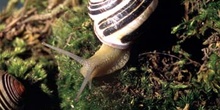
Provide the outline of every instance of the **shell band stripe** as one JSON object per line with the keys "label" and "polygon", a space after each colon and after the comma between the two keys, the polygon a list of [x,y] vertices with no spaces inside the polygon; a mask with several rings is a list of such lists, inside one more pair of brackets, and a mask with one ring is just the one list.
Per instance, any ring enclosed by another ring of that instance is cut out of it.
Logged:
{"label": "shell band stripe", "polygon": [[[117,25],[114,25],[104,30],[103,34],[105,35],[103,36],[107,36],[113,33],[122,28],[128,24],[130,24],[128,23],[132,21],[143,12],[144,12],[147,7],[148,9],[148,7],[152,1],[153,0],[144,0],[143,4],[138,9],[132,12],[132,14],[130,14],[130,15],[126,17],[127,18],[123,20],[118,23],[113,23]],[[134,7],[139,5],[140,6],[139,1],[135,1],[137,2],[132,5],[134,6],[129,7],[128,11],[129,10],[135,9],[134,8]],[[118,14],[116,16],[121,14],[120,10],[119,12],[117,12]],[[127,12],[126,10],[125,13]],[[108,22],[107,23],[108,25]]]}
{"label": "shell band stripe", "polygon": [[[10,105],[7,99],[6,101],[6,98],[0,90],[0,95],[2,99],[1,102],[2,105],[4,109],[8,108],[7,109],[11,108],[12,110],[13,106],[12,108],[11,103]],[[8,86],[7,83],[4,82],[7,81],[5,82],[9,81],[5,78],[7,78],[7,74],[3,74],[5,75],[2,75],[2,78],[3,90],[5,90],[7,94],[4,95],[8,95],[6,96],[11,97],[9,96],[7,90],[8,92],[7,87]],[[5,102],[5,106],[4,104]],[[11,100],[11,99],[10,98],[10,100]]]}
{"label": "shell band stripe", "polygon": [[11,81],[15,80],[9,75],[8,74],[4,74],[2,80],[3,78],[3,82],[7,82],[5,83],[7,84],[3,83],[3,86],[10,100],[10,102],[11,100],[13,104],[18,105],[18,101],[15,100],[18,98],[16,98],[12,88],[13,88],[11,84],[10,85]]}
{"label": "shell band stripe", "polygon": [[[10,84],[13,84],[11,82],[15,79],[10,78],[12,77],[7,74],[5,74],[2,76],[5,77],[6,81],[7,85],[6,83],[7,87],[5,87],[6,92],[8,96],[13,103],[14,104],[18,103],[14,100],[16,100],[15,95],[12,88],[14,87]],[[4,79],[5,78],[3,78],[3,79]]]}
{"label": "shell band stripe", "polygon": [[[104,2],[100,4],[100,3],[95,4],[94,2],[94,4],[92,3],[88,6],[92,9],[90,10],[88,11],[90,12],[87,12],[93,15],[96,15],[102,13],[111,9],[118,5],[118,4],[122,2],[122,0],[114,0],[116,1],[111,0],[110,3],[108,0]],[[101,6],[106,6],[102,8]],[[97,10],[92,10],[95,9]],[[110,4],[112,5],[109,5]]]}
{"label": "shell band stripe", "polygon": [[94,9],[102,7],[102,5],[105,5],[109,2],[107,1],[103,1],[105,2],[99,1],[101,2],[95,2],[89,1],[89,7],[92,9]]}
{"label": "shell band stripe", "polygon": [[129,1],[129,3],[125,5],[122,9],[116,12],[110,16],[106,18],[99,22],[99,29],[103,29],[110,26],[110,25],[115,24],[120,20],[123,18],[127,17],[128,14],[132,14],[131,13],[140,3],[140,1],[138,1],[139,3],[136,2],[136,0],[133,0]]}
{"label": "shell band stripe", "polygon": [[15,91],[15,87],[19,85],[14,85],[14,81],[17,81],[11,76],[10,76],[7,74],[9,81],[7,82],[9,86],[10,84],[9,88],[9,92],[11,92],[8,94],[11,94],[12,102],[13,100],[14,104],[18,104],[17,91],[16,89]]}
{"label": "shell band stripe", "polygon": [[[95,2],[89,1],[89,8],[92,10],[98,10],[99,7],[99,9],[103,7],[103,4],[105,7],[106,3],[108,5],[112,3],[116,4],[114,2],[120,3],[122,0],[111,0],[110,2],[107,0],[103,2]],[[95,12],[93,11],[91,11],[91,12]],[[90,9],[89,11],[90,13]]]}
{"label": "shell band stripe", "polygon": [[0,105],[1,103],[0,109],[2,110],[7,109],[5,110],[9,109],[13,109],[12,108],[4,96],[0,90]]}
{"label": "shell band stripe", "polygon": [[[1,110],[5,110],[6,109],[7,110],[7,109],[12,109],[11,105],[8,102],[1,91],[0,91],[0,103],[1,103],[1,107],[0,106]],[[2,107],[2,108],[1,107]]]}

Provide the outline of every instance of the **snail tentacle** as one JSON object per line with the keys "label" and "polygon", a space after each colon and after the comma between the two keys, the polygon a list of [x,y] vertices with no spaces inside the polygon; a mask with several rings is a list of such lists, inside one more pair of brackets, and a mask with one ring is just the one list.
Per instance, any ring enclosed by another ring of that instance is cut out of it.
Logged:
{"label": "snail tentacle", "polygon": [[84,58],[77,56],[77,55],[64,50],[53,46],[44,42],[42,42],[42,44],[52,49],[57,51],[58,52],[68,56],[72,58],[79,63],[83,65],[85,64],[86,60]]}
{"label": "snail tentacle", "polygon": [[89,86],[91,90],[91,86],[92,79],[90,79],[90,77],[92,73],[93,69],[89,69],[87,73],[85,74],[87,74],[85,78],[84,79],[83,83],[82,83],[80,88],[76,96],[75,100],[78,101],[79,97],[83,91],[88,82],[91,84],[89,84],[90,86]]}
{"label": "snail tentacle", "polygon": [[91,84],[92,80],[91,82],[92,79],[90,79],[92,73],[95,67],[94,67],[89,63],[87,62],[89,61],[85,61],[87,60],[74,54],[59,48],[53,46],[44,42],[42,44],[56,51],[58,51],[58,52],[68,56],[69,57],[73,58],[73,59],[81,64],[85,67],[86,72],[83,72],[86,74],[83,74],[85,78],[79,90],[79,92],[78,92],[75,100],[79,100],[78,99],[80,95],[84,89],[86,85],[88,82],[90,83],[89,86],[91,90]]}

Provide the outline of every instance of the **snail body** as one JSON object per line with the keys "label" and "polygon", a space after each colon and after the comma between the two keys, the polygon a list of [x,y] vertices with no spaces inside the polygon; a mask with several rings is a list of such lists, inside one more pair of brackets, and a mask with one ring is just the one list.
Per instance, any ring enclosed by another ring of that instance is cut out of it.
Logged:
{"label": "snail body", "polygon": [[0,70],[0,109],[3,110],[14,110],[21,109],[22,105],[23,105],[22,102],[25,89],[24,87],[16,78],[5,72]]}
{"label": "snail body", "polygon": [[129,47],[133,40],[137,37],[133,34],[140,26],[144,22],[145,22],[150,15],[155,9],[158,3],[158,0],[90,0],[88,7],[89,12],[88,13],[91,18],[94,22],[94,31],[99,40],[103,43],[99,50],[91,57],[87,59],[84,59],[74,54],[48,44],[44,43],[42,44],[59,52],[68,56],[72,58],[78,62],[83,65],[80,72],[85,78],[77,95],[76,100],[78,98],[88,82],[91,82],[94,77],[104,76],[122,68],[126,64],[129,59],[130,51]]}

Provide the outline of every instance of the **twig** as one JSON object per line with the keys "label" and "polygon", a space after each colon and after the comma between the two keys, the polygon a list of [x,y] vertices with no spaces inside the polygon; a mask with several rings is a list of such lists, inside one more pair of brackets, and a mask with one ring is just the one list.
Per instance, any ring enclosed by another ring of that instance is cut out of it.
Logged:
{"label": "twig", "polygon": [[151,54],[158,54],[159,56],[159,54],[172,57],[178,59],[179,60],[181,59],[177,57],[177,56],[165,53],[157,52],[148,52],[138,55],[141,56]]}
{"label": "twig", "polygon": [[62,4],[58,6],[51,11],[51,13],[48,13],[40,15],[34,15],[23,21],[22,23],[25,23],[33,21],[37,21],[42,20],[40,21],[50,19],[58,15],[59,14],[60,14],[66,11],[68,9],[64,8],[65,6],[66,5],[62,5]]}

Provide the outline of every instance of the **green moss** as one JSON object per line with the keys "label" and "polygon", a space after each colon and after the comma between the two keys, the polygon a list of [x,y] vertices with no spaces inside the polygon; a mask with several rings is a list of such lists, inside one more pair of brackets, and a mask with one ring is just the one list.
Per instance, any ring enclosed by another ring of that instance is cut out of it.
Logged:
{"label": "green moss", "polygon": [[[53,25],[53,35],[54,36],[49,39],[50,43],[51,44],[76,54],[83,57],[87,57],[92,55],[97,47],[98,46],[97,39],[94,35],[92,31],[92,28],[91,21],[88,16],[86,11],[78,12],[74,12],[76,11],[69,10],[60,18],[55,21]],[[53,52],[56,54],[55,57],[56,60],[59,68],[59,76],[57,82],[58,87],[59,95],[61,99],[61,108],[67,110],[75,108],[76,109],[80,109],[87,108],[90,106],[85,106],[89,103],[85,97],[89,95],[88,92],[88,88],[84,91],[81,97],[82,97],[77,104],[74,100],[83,80],[83,76],[79,73],[80,68],[80,64],[76,63],[75,61],[64,55]]]}

